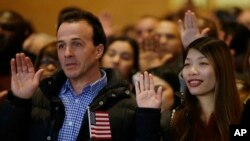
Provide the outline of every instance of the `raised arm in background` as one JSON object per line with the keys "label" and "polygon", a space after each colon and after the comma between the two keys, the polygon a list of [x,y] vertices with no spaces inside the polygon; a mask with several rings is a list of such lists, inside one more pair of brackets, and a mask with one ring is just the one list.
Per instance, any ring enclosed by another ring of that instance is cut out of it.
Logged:
{"label": "raised arm in background", "polygon": [[207,28],[204,28],[200,33],[197,22],[197,17],[196,19],[195,13],[189,10],[185,13],[184,21],[181,20],[181,18],[178,22],[180,35],[181,35],[181,40],[184,47],[185,48],[193,41],[201,37],[202,37],[206,36],[207,32],[211,29]]}

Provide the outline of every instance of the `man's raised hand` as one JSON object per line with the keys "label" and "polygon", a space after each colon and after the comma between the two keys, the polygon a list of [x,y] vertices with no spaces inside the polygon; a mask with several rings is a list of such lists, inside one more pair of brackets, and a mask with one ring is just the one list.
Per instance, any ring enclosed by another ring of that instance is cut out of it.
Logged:
{"label": "man's raised hand", "polygon": [[42,69],[41,69],[36,72],[32,63],[32,62],[29,57],[25,56],[25,54],[23,53],[17,53],[16,56],[16,58],[11,59],[11,89],[14,95],[20,98],[25,99],[29,99],[32,97],[39,85],[40,78],[43,71]]}

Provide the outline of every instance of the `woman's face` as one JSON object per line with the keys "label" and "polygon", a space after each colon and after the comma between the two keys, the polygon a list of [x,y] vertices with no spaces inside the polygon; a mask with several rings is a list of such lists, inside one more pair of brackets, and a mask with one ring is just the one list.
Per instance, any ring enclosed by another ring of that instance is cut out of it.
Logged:
{"label": "woman's face", "polygon": [[126,41],[116,41],[111,44],[110,45],[103,57],[102,60],[102,66],[105,67],[110,68],[114,68],[118,70],[124,77],[128,78],[130,75],[132,71],[134,64],[134,52],[132,46]]}
{"label": "woman's face", "polygon": [[164,80],[156,76],[153,76],[153,78],[155,86],[156,91],[160,85],[161,86],[163,91],[162,96],[162,102],[161,109],[162,111],[168,109],[169,111],[172,107],[174,103],[174,91],[170,84]]}
{"label": "woman's face", "polygon": [[190,49],[188,52],[188,54],[185,60],[183,71],[183,77],[188,88],[191,94],[197,96],[201,96],[214,93],[216,81],[215,72],[211,63],[206,57],[197,50],[195,49]]}

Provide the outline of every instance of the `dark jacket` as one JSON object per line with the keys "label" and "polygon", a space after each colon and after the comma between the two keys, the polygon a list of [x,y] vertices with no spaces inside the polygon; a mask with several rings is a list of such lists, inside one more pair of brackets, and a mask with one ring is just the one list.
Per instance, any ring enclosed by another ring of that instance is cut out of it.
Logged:
{"label": "dark jacket", "polygon": [[[66,79],[64,72],[60,72],[52,77],[42,81],[40,84],[40,88],[43,94],[39,93],[33,96],[32,101],[27,100],[25,101],[19,99],[13,96],[9,96],[11,100],[15,104],[10,104],[15,107],[9,111],[5,111],[5,114],[8,115],[12,113],[17,116],[21,118],[22,122],[21,121],[17,123],[18,127],[23,127],[27,132],[23,131],[19,138],[14,139],[17,140],[28,136],[30,141],[57,140],[58,132],[62,126],[64,119],[65,112],[63,103],[58,96],[60,90]],[[90,105],[91,111],[99,110],[103,111],[107,111],[109,113],[111,128],[112,140],[117,141],[131,141],[135,140],[135,110],[136,104],[135,100],[134,95],[130,93],[128,83],[120,78],[118,74],[110,69],[108,69],[104,71],[106,72],[108,81],[106,86],[100,91],[98,95],[93,101]],[[77,141],[85,141],[89,140],[89,129],[88,124],[84,124],[81,128],[78,137]],[[8,124],[5,125],[7,128],[9,123],[12,123],[18,119],[13,118],[9,120],[7,118],[5,119]],[[87,113],[86,111],[85,116],[83,123],[88,123]],[[0,132],[3,130],[0,124]],[[2,136],[6,136],[1,133],[0,134]],[[10,131],[13,129],[7,129]],[[31,107],[32,102],[32,108]]]}
{"label": "dark jacket", "polygon": [[[170,121],[171,123],[171,118],[172,114],[170,111],[166,111],[162,113],[161,114],[160,109],[144,108],[137,108],[136,113],[137,117],[136,115],[137,137],[138,135],[137,141],[162,141],[160,140],[167,141],[171,141],[175,140],[174,134],[171,131],[172,127]],[[245,129],[249,130],[250,128],[250,120],[249,122],[250,116],[250,100],[248,100],[245,106],[242,116],[241,123],[239,127]],[[246,136],[247,140],[249,140],[249,136],[248,131]],[[187,119],[191,117],[187,115]],[[243,140],[243,136],[242,138],[240,137],[242,141]],[[239,125],[235,126],[238,127],[238,126]]]}

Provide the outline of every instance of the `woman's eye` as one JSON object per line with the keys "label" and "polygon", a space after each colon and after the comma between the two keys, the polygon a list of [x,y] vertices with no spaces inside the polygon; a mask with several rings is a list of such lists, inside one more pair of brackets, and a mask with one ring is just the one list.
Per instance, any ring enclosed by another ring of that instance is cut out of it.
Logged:
{"label": "woman's eye", "polygon": [[205,62],[201,62],[200,65],[209,65],[209,64]]}
{"label": "woman's eye", "polygon": [[124,53],[121,55],[124,60],[130,60],[132,58],[130,54],[126,53]]}

